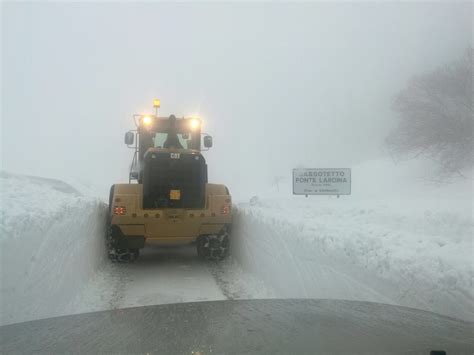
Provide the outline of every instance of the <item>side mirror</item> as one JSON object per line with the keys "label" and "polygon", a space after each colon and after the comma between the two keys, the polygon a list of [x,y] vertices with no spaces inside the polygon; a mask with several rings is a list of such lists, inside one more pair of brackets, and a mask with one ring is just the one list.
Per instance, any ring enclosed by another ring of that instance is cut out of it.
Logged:
{"label": "side mirror", "polygon": [[211,148],[213,144],[212,136],[204,136],[204,147],[207,148]]}
{"label": "side mirror", "polygon": [[132,145],[134,142],[134,137],[135,137],[134,133],[129,131],[125,133],[124,141],[126,145]]}

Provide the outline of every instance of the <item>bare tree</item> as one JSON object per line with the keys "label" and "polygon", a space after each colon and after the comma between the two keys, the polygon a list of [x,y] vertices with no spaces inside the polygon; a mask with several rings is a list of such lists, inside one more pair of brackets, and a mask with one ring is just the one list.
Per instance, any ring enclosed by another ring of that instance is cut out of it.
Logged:
{"label": "bare tree", "polygon": [[456,173],[461,174],[465,168],[472,167],[474,162],[473,145],[473,122],[474,118],[473,105],[473,49],[469,49],[460,59],[453,63],[443,66],[432,72],[414,77],[410,80],[407,87],[400,92],[395,101],[393,108],[399,115],[398,127],[387,137],[386,142],[391,153],[400,158],[413,158],[423,155],[435,160],[439,163],[441,175],[448,176]]}

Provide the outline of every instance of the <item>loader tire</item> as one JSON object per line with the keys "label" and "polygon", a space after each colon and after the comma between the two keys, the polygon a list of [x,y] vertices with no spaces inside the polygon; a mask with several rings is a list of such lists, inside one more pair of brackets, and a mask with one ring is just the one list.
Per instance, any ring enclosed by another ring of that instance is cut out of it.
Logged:
{"label": "loader tire", "polygon": [[199,237],[197,241],[197,252],[198,256],[206,260],[213,261],[221,261],[228,255],[230,242],[229,237],[229,233],[226,227],[220,234],[216,235],[204,235]]}
{"label": "loader tire", "polygon": [[112,232],[112,229],[109,225],[107,233],[107,249],[108,257],[112,262],[123,263],[129,263],[133,262],[137,260],[139,255],[139,249],[131,248],[122,248],[118,247],[117,241]]}

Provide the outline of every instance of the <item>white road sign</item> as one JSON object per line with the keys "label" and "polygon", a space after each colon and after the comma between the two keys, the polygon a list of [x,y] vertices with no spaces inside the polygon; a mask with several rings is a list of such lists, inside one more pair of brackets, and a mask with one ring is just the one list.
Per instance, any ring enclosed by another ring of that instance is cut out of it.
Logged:
{"label": "white road sign", "polygon": [[293,169],[293,194],[300,195],[351,195],[351,169],[346,168],[336,169],[331,168],[325,169],[320,169],[302,168],[302,169]]}

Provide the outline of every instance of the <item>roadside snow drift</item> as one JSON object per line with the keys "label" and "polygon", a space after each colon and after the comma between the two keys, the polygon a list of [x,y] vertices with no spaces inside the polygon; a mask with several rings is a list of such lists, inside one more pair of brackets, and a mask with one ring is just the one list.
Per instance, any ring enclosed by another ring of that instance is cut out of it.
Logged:
{"label": "roadside snow drift", "polygon": [[103,260],[104,254],[104,230],[106,214],[106,205],[96,199],[84,197],[72,187],[60,181],[15,175],[2,172],[0,176],[1,216],[0,226],[1,270],[0,276],[1,296],[0,324],[6,324],[64,314],[65,309],[84,285],[96,272]]}
{"label": "roadside snow drift", "polygon": [[277,297],[328,298],[374,301],[413,307],[474,321],[473,264],[472,180],[464,180],[445,185],[434,185],[418,178],[416,166],[396,165],[386,161],[374,161],[352,169],[353,195],[339,198],[323,196],[312,197],[280,195],[254,197],[251,202],[238,205],[234,234],[233,255],[246,271],[250,272],[274,289]]}

